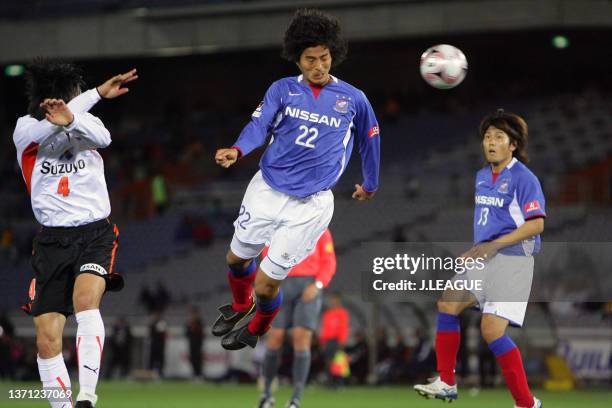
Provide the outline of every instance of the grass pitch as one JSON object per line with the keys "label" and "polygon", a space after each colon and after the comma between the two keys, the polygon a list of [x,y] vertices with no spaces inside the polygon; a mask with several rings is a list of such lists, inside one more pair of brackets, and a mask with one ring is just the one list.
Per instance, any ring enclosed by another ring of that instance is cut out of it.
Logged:
{"label": "grass pitch", "polygon": [[[99,401],[96,408],[255,408],[260,393],[254,385],[220,385],[179,382],[138,383],[134,382],[103,382],[99,386]],[[508,392],[504,389],[488,390],[477,392],[467,389],[460,390],[460,399],[450,405],[438,400],[426,400],[418,395],[409,387],[348,387],[337,392],[314,386],[308,387],[303,397],[302,408],[429,408],[460,408],[464,407],[477,408],[512,408],[514,404]],[[612,407],[612,390],[561,392],[550,392],[535,390],[535,395],[543,401],[544,407],[549,408],[608,408]],[[37,389],[41,386],[36,383],[0,383],[0,407],[12,408],[25,407],[37,408],[50,407],[46,401],[19,400],[8,400],[8,389]],[[277,408],[283,408],[291,393],[290,388],[282,387],[275,395]]]}

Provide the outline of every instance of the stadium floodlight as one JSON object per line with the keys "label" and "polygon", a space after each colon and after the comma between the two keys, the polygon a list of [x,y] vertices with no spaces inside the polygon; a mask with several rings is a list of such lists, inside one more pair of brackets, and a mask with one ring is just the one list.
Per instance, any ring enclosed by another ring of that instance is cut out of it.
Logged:
{"label": "stadium floodlight", "polygon": [[555,48],[560,49],[564,49],[568,47],[569,45],[569,40],[566,36],[562,35],[555,35],[552,40],[552,44]]}
{"label": "stadium floodlight", "polygon": [[5,76],[11,77],[15,77],[20,76],[23,74],[25,69],[23,65],[7,65],[4,70]]}

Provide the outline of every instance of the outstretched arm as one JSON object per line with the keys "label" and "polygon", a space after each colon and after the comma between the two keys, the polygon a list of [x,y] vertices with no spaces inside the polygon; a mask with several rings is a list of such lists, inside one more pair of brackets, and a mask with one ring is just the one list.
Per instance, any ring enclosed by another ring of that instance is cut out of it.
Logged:
{"label": "outstretched arm", "polygon": [[251,121],[245,126],[233,147],[229,148],[223,148],[216,151],[215,158],[216,163],[225,168],[229,167],[235,163],[239,157],[245,156],[263,144],[272,128],[273,121],[275,119],[282,104],[282,98],[279,89],[279,85],[276,81],[268,89],[263,100],[253,113],[251,117]]}
{"label": "outstretched arm", "polygon": [[72,112],[77,113],[88,112],[101,99],[112,99],[129,92],[129,89],[124,87],[124,85],[137,79],[136,69],[133,69],[128,72],[114,76],[95,88],[82,93],[71,100],[68,104],[68,106]]}
{"label": "outstretched arm", "polygon": [[[66,106],[70,114],[61,109],[62,113],[59,110],[53,109],[57,119],[50,120],[48,115],[46,119],[38,120],[31,118],[27,118],[16,130],[14,136],[14,140],[17,145],[27,145],[31,143],[42,143],[53,135],[64,130],[62,126],[54,122],[63,122],[72,123],[74,119],[70,119],[70,115],[83,113],[88,111],[102,98],[113,99],[126,93],[130,90],[124,87],[124,85],[137,79],[136,69],[133,69],[126,73],[114,76],[96,88],[85,92],[72,99]],[[59,107],[56,100],[53,105]],[[107,144],[110,143],[110,137]]]}
{"label": "outstretched arm", "polygon": [[133,69],[125,73],[114,76],[96,88],[101,97],[107,99],[112,99],[122,95],[129,92],[129,88],[124,87],[126,84],[135,80],[138,79],[137,70]]}

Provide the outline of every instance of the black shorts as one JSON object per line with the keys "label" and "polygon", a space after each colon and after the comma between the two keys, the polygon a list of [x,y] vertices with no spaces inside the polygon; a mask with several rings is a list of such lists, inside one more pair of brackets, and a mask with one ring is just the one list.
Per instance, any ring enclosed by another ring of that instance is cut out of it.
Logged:
{"label": "black shorts", "polygon": [[120,291],[123,287],[123,278],[113,271],[114,263],[118,246],[118,228],[105,219],[77,227],[43,227],[34,239],[32,261],[35,277],[32,281],[29,292],[30,303],[21,308],[34,316],[52,312],[57,312],[69,316],[74,312],[72,296],[76,277],[83,273],[91,273],[105,278],[107,291]]}

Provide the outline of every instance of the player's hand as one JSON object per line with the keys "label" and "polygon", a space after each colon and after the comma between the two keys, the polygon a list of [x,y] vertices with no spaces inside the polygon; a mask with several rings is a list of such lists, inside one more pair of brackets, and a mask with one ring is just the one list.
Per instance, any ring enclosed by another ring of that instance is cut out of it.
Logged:
{"label": "player's hand", "polygon": [[74,116],[64,101],[60,99],[45,99],[39,106],[45,110],[46,110],[46,119],[50,122],[56,125],[61,126],[67,126],[71,124],[74,120]]}
{"label": "player's hand", "polygon": [[302,295],[302,300],[304,303],[308,303],[312,301],[316,298],[320,291],[316,286],[316,284],[312,283],[305,288]]}
{"label": "player's hand", "polygon": [[358,184],[355,184],[355,191],[352,195],[352,198],[357,200],[359,201],[363,201],[371,199],[375,194],[375,192],[368,192],[364,190],[362,185]]}
{"label": "player's hand", "polygon": [[492,242],[484,242],[473,247],[460,256],[462,258],[470,258],[475,259],[479,258],[485,261],[489,261],[491,259],[496,255],[499,248],[496,243]]}
{"label": "player's hand", "polygon": [[122,95],[129,92],[129,88],[122,87],[126,84],[139,78],[136,73],[136,69],[133,69],[126,73],[114,76],[96,88],[98,92],[103,98],[112,99]]}
{"label": "player's hand", "polygon": [[239,153],[237,149],[233,148],[226,148],[222,149],[218,149],[215,155],[215,160],[217,164],[225,168],[228,168],[236,162],[238,158]]}

